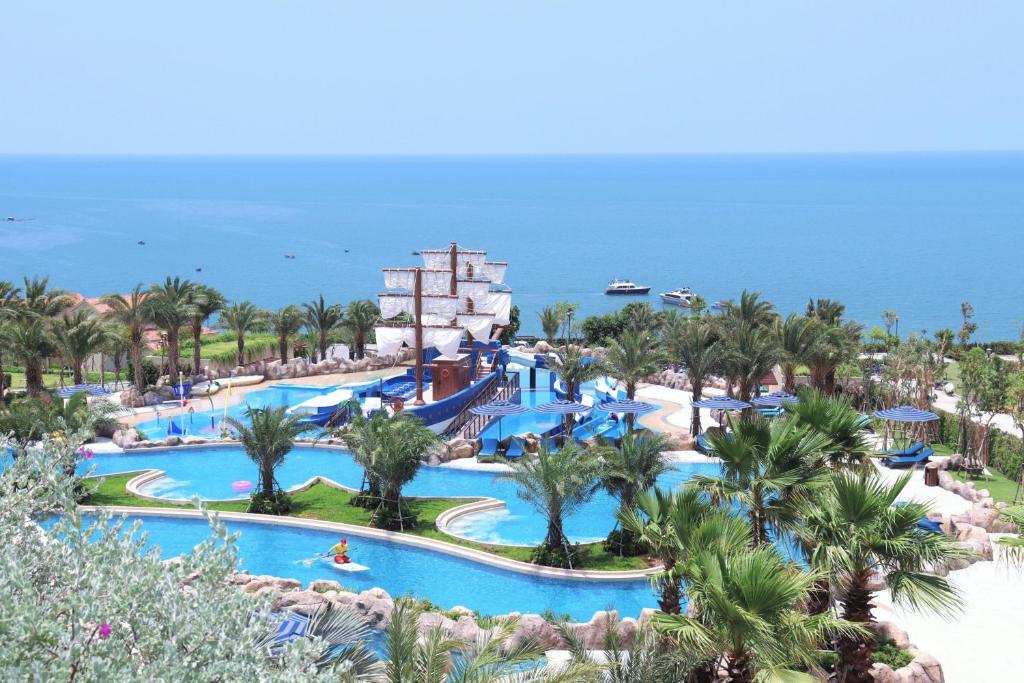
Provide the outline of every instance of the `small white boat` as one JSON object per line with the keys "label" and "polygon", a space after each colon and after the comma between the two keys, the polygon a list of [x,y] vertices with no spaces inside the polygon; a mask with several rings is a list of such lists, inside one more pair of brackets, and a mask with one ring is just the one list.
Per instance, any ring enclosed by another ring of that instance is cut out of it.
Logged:
{"label": "small white boat", "polygon": [[324,561],[334,568],[341,571],[352,572],[368,571],[369,567],[354,562],[344,563],[338,563],[333,560],[333,558],[324,558]]}
{"label": "small white boat", "polygon": [[609,295],[644,295],[649,293],[651,286],[638,285],[629,280],[612,279],[609,283],[606,289],[605,293]]}
{"label": "small white boat", "polygon": [[689,287],[681,287],[667,292],[663,292],[659,295],[661,300],[665,303],[683,307],[690,307],[694,293]]}

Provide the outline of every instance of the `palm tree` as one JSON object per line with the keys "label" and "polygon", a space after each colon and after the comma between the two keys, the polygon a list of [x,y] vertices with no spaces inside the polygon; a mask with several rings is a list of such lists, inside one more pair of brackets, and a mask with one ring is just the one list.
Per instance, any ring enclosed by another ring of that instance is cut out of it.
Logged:
{"label": "palm tree", "polygon": [[836,469],[858,469],[864,467],[871,467],[870,458],[874,448],[866,432],[867,420],[852,405],[850,398],[839,398],[827,396],[813,389],[806,389],[800,393],[800,402],[784,402],[783,407],[799,425],[805,426],[829,439],[829,443],[822,453],[822,458],[818,465]]}
{"label": "palm tree", "polygon": [[369,300],[357,300],[349,303],[345,311],[343,325],[353,335],[355,358],[362,359],[365,355],[365,347],[368,336],[373,332],[374,326],[380,319],[380,311],[376,304]]}
{"label": "palm tree", "polygon": [[806,355],[806,361],[811,371],[812,386],[829,395],[835,393],[836,374],[840,365],[855,358],[858,351],[862,328],[858,323],[847,321],[836,325],[822,324],[812,326],[813,338]]}
{"label": "palm tree", "polygon": [[272,408],[246,408],[245,416],[248,424],[230,416],[227,421],[238,433],[238,439],[248,455],[258,467],[260,485],[250,504],[250,511],[269,511],[261,503],[270,502],[269,509],[272,514],[282,514],[288,510],[287,496],[278,489],[275,477],[275,469],[282,464],[294,445],[294,440],[306,427],[300,423],[301,415],[286,415],[286,406]]}
{"label": "palm tree", "polygon": [[287,363],[290,339],[299,332],[305,321],[302,309],[295,305],[290,305],[268,314],[268,326],[278,339],[279,354],[281,363]]}
{"label": "palm tree", "polygon": [[439,438],[413,414],[401,412],[390,417],[383,411],[379,411],[369,418],[358,415],[354,418],[350,429],[341,436],[352,450],[355,460],[364,467],[364,482],[367,486],[363,499],[374,511],[372,523],[383,528],[404,530],[407,525],[415,525],[417,518],[408,510],[403,508],[402,488],[414,478],[429,450],[439,442]]}
{"label": "palm tree", "polygon": [[689,308],[691,317],[699,317],[702,315],[703,311],[707,309],[707,302],[704,296],[694,294],[691,298]]}
{"label": "palm tree", "polygon": [[546,306],[538,314],[542,329],[548,344],[553,347],[555,344],[555,340],[562,322],[562,317],[561,312],[558,307],[552,306]]}
{"label": "palm tree", "polygon": [[733,434],[714,434],[709,441],[714,453],[722,462],[722,474],[715,476],[697,475],[691,479],[691,484],[721,503],[738,503],[746,513],[750,523],[751,543],[754,547],[770,543],[769,526],[784,527],[792,520],[794,499],[800,493],[819,484],[823,475],[814,466],[829,445],[828,437],[799,426],[794,419],[768,420],[756,418],[732,424]]}
{"label": "palm tree", "polygon": [[[558,376],[564,385],[567,400],[575,400],[579,390],[585,382],[596,379],[603,374],[603,366],[591,357],[582,355],[582,347],[568,343],[554,350],[547,360],[550,370]],[[565,431],[567,436],[571,438],[576,416],[569,412],[565,416]]]}
{"label": "palm tree", "polygon": [[191,293],[193,308],[193,313],[190,321],[193,343],[193,355],[192,374],[201,374],[201,340],[204,326],[214,314],[222,310],[226,303],[222,294],[212,287],[201,284],[196,284]]}
{"label": "palm tree", "polygon": [[[724,349],[711,325],[703,319],[687,319],[678,316],[669,326],[666,341],[670,355],[684,365],[691,387],[692,401],[702,400],[704,386],[709,377],[720,369],[723,359]],[[692,408],[690,430],[693,437],[701,433],[700,411]]]}
{"label": "palm tree", "polygon": [[737,382],[739,399],[747,402],[759,390],[761,378],[774,367],[779,358],[779,353],[773,337],[767,328],[744,323],[726,328],[724,361],[729,375]]}
{"label": "palm tree", "polygon": [[[623,332],[619,339],[609,340],[606,351],[605,368],[616,378],[625,384],[627,398],[634,399],[638,382],[657,372],[664,359],[664,354],[657,348],[655,340],[646,332],[637,327]],[[632,428],[635,416],[630,413],[627,417],[627,425]]]}
{"label": "palm tree", "polygon": [[[635,510],[638,496],[655,486],[658,477],[670,469],[660,454],[666,447],[665,439],[657,435],[652,436],[631,434],[625,434],[619,446],[600,450],[600,484],[619,504],[619,511]],[[618,545],[620,557],[625,551],[636,555],[634,534],[624,528],[616,540],[614,531],[608,536],[609,545]]]}
{"label": "palm tree", "polygon": [[106,330],[102,321],[83,310],[78,310],[74,314],[61,316],[56,322],[53,330],[59,349],[67,364],[71,366],[74,384],[83,384],[83,365],[86,359],[101,349],[106,341]]}
{"label": "palm tree", "polygon": [[151,286],[145,298],[144,303],[148,318],[165,332],[168,358],[168,376],[171,382],[177,382],[179,374],[179,341],[181,328],[189,324],[194,314],[194,299],[192,295],[194,284],[188,280],[183,280],[178,277],[167,277],[163,283],[156,283]]}
{"label": "palm tree", "polygon": [[71,304],[71,298],[62,290],[49,288],[48,278],[32,278],[24,277],[21,298],[10,299],[8,314],[10,321],[7,339],[16,356],[20,359],[25,370],[27,394],[31,397],[39,396],[44,389],[43,374],[44,363],[58,351],[52,332],[52,319],[65,311]]}
{"label": "palm tree", "polygon": [[339,325],[343,318],[340,306],[336,304],[327,305],[321,293],[319,299],[302,305],[306,314],[306,323],[317,335],[318,340],[319,360],[325,360],[329,336]]}
{"label": "palm tree", "polygon": [[258,308],[248,301],[232,303],[223,310],[220,317],[220,324],[230,330],[236,335],[237,353],[237,366],[245,365],[245,335],[249,332],[258,331],[265,328],[266,320],[265,312]]}
{"label": "palm tree", "polygon": [[773,304],[761,298],[760,292],[750,292],[744,289],[738,303],[731,301],[727,303],[724,313],[721,317],[726,325],[746,325],[756,327],[765,327],[772,324],[777,315]]}
{"label": "palm tree", "polygon": [[497,474],[498,480],[513,482],[518,497],[533,507],[547,521],[547,531],[543,541],[534,554],[534,560],[539,563],[573,568],[574,553],[564,530],[565,520],[577,511],[591,499],[596,490],[599,470],[596,459],[585,449],[572,443],[567,443],[560,452],[552,453],[543,444],[535,458],[525,458],[512,464],[510,470]]}
{"label": "palm tree", "polygon": [[616,517],[623,527],[635,535],[662,564],[663,570],[656,580],[660,590],[659,607],[664,612],[677,615],[681,610],[681,582],[684,567],[696,552],[714,545],[735,549],[749,544],[749,530],[743,520],[720,509],[696,488],[689,487],[672,492],[659,488],[637,495],[635,509],[620,509]]}
{"label": "palm tree", "polygon": [[693,616],[656,613],[652,620],[656,628],[687,649],[702,653],[725,669],[731,683],[751,683],[756,680],[793,681],[812,683],[821,679],[804,672],[819,666],[820,643],[835,635],[862,637],[867,631],[828,614],[807,615],[800,608],[818,577],[815,573],[802,571],[786,563],[772,547],[762,547],[738,552],[724,552],[716,548],[699,552],[687,566],[686,583]]}
{"label": "palm tree", "polygon": [[[928,505],[917,502],[895,505],[910,478],[909,473],[890,485],[873,472],[858,474],[842,472],[833,474],[827,485],[801,500],[798,509],[801,523],[792,529],[803,547],[809,550],[809,565],[829,578],[834,599],[842,605],[841,612],[844,619],[857,624],[869,624],[872,620],[874,573],[884,573],[894,604],[947,615],[959,610],[961,598],[948,580],[933,573],[928,569],[966,557],[967,552],[943,534],[924,531],[917,524],[929,511]],[[868,683],[874,680],[870,672],[874,640],[866,633],[845,635],[838,640],[837,679],[851,683]]]}
{"label": "palm tree", "polygon": [[806,361],[808,351],[814,339],[813,320],[797,314],[791,314],[784,319],[779,318],[775,320],[774,329],[775,344],[778,348],[784,377],[784,391],[794,395],[796,391],[795,377],[797,365]]}
{"label": "palm tree", "polygon": [[115,387],[121,383],[121,372],[123,365],[123,361],[130,352],[131,348],[131,341],[128,330],[125,326],[115,321],[108,321],[105,326],[105,352],[110,355],[113,363],[115,376]]}
{"label": "palm tree", "polygon": [[144,302],[147,295],[141,284],[137,284],[127,296],[116,294],[108,294],[102,299],[112,310],[110,315],[127,329],[130,347],[130,354],[134,377],[135,388],[140,392],[144,391],[145,383],[142,365],[142,350],[145,328],[151,321],[149,315],[150,311]]}
{"label": "palm tree", "polygon": [[11,281],[0,281],[0,402],[2,402],[5,391],[5,376],[3,365],[3,354],[6,345],[4,332],[8,321],[7,317],[13,313],[20,292],[20,288],[16,287]]}

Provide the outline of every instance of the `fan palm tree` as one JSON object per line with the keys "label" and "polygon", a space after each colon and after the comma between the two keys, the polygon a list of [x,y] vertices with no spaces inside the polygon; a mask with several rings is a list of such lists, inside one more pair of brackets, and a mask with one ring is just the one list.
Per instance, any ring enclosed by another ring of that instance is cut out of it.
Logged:
{"label": "fan palm tree", "polygon": [[330,334],[336,330],[343,318],[341,309],[338,304],[326,304],[324,297],[321,293],[318,299],[302,305],[306,315],[306,323],[317,336],[317,347],[319,351],[319,360],[325,359]]}
{"label": "fan palm tree", "polygon": [[561,312],[557,306],[546,306],[538,314],[542,329],[548,344],[553,347],[555,344],[556,337],[563,321]]}
{"label": "fan palm tree", "polygon": [[776,319],[773,330],[775,338],[774,342],[778,349],[784,378],[784,391],[794,395],[796,391],[795,377],[797,365],[803,363],[807,360],[807,353],[814,339],[814,320],[797,314],[791,314],[784,319]]}
{"label": "fan palm tree", "polygon": [[805,572],[786,563],[772,547],[762,547],[738,552],[724,552],[718,548],[700,551],[687,565],[685,578],[692,616],[656,613],[652,619],[655,627],[686,649],[701,653],[721,665],[732,683],[752,683],[756,680],[813,683],[821,679],[805,672],[818,666],[820,655],[819,644],[835,635],[849,637],[866,635],[866,630],[829,614],[807,615],[800,608],[818,576],[813,572]]}
{"label": "fan palm tree", "polygon": [[[670,469],[660,453],[667,447],[664,437],[630,434],[626,434],[618,446],[600,449],[600,486],[619,502],[619,511],[635,509],[639,495],[655,486],[658,477]],[[627,550],[633,555],[635,541],[633,532],[624,528],[617,539],[613,538],[615,532],[609,535],[609,544],[618,546],[620,556]]]}
{"label": "fan palm tree", "polygon": [[2,402],[6,388],[5,384],[6,378],[3,365],[3,354],[6,347],[5,336],[6,325],[9,323],[8,316],[12,315],[20,292],[20,288],[16,287],[11,281],[0,281],[0,402]]}
{"label": "fan palm tree", "polygon": [[236,335],[237,353],[237,365],[241,366],[245,364],[245,334],[265,329],[266,323],[266,313],[248,301],[232,303],[223,310],[220,317],[220,324],[230,330]]}
{"label": "fan palm tree", "polygon": [[[704,386],[710,376],[721,369],[724,353],[724,349],[712,325],[700,318],[692,319],[677,317],[670,322],[666,336],[666,343],[670,356],[683,364],[691,386],[692,401],[702,400]],[[690,430],[693,437],[701,433],[700,411],[692,408]]]}
{"label": "fan palm tree", "polygon": [[[634,399],[638,382],[658,371],[665,357],[657,345],[656,340],[640,328],[631,328],[624,331],[619,339],[612,339],[608,341],[604,366],[611,375],[625,384],[627,398]],[[635,416],[631,414],[627,416],[627,424],[632,428]]]}
{"label": "fan palm tree", "polygon": [[201,284],[196,284],[191,293],[191,298],[193,310],[190,322],[193,344],[192,374],[201,374],[201,340],[204,326],[214,314],[222,310],[226,303],[223,295],[215,289],[209,286]]}
{"label": "fan palm tree", "polygon": [[175,277],[167,277],[163,283],[156,283],[151,286],[143,302],[148,317],[165,333],[168,359],[168,376],[172,382],[176,382],[179,375],[179,348],[180,330],[191,322],[195,307],[192,293],[195,286],[191,281]]}
{"label": "fan palm tree", "polygon": [[769,526],[782,529],[792,520],[794,499],[799,494],[820,484],[823,474],[814,466],[829,446],[829,438],[798,425],[794,419],[768,420],[756,418],[732,424],[733,433],[712,435],[710,442],[715,454],[722,462],[722,473],[716,476],[698,475],[691,479],[691,485],[708,494],[717,502],[739,504],[746,513],[750,523],[751,543],[754,547],[770,543]]}
{"label": "fan palm tree", "polygon": [[52,332],[52,320],[70,307],[72,300],[64,291],[49,287],[48,278],[32,278],[24,277],[20,298],[11,297],[8,301],[8,314],[9,320],[8,341],[16,357],[21,360],[25,373],[27,394],[32,397],[40,395],[44,389],[43,368],[46,361],[58,352]]}
{"label": "fan palm tree", "polygon": [[290,305],[268,314],[268,324],[270,329],[278,339],[279,356],[281,363],[287,363],[290,339],[299,332],[305,322],[304,314],[301,308],[295,305]]}
{"label": "fan palm tree", "polygon": [[86,359],[101,349],[106,342],[106,329],[101,319],[93,316],[83,310],[79,310],[72,314],[63,316],[54,323],[53,330],[61,355],[72,369],[73,384],[83,384],[83,365]]}
{"label": "fan palm tree", "polygon": [[749,529],[743,520],[717,507],[709,498],[696,488],[689,487],[673,492],[658,488],[638,494],[635,509],[620,509],[616,516],[619,522],[639,539],[662,564],[663,572],[654,579],[660,590],[659,607],[664,612],[677,615],[681,610],[681,583],[685,565],[697,551],[716,545],[733,550],[749,545]]}
{"label": "fan palm tree", "polygon": [[[276,502],[283,494],[279,495],[275,473],[293,447],[295,438],[306,428],[300,423],[301,415],[286,415],[286,406],[272,408],[259,408],[247,407],[244,421],[229,416],[228,422],[238,433],[238,439],[249,457],[259,467],[259,496]],[[286,512],[286,504],[284,509],[274,507],[275,513]]]}
{"label": "fan palm tree", "polygon": [[[562,347],[555,349],[547,359],[549,369],[559,377],[564,385],[567,399],[575,400],[583,383],[599,378],[604,373],[603,365],[591,357],[584,355],[580,346],[567,343]],[[576,417],[571,413],[567,413],[564,418],[565,430],[567,436],[571,437]]]}
{"label": "fan palm tree", "polygon": [[818,465],[836,469],[856,469],[870,466],[870,456],[874,449],[866,431],[867,419],[851,406],[851,398],[839,398],[827,396],[813,389],[806,389],[800,393],[800,402],[784,402],[783,407],[798,425],[805,426],[829,439],[829,443],[823,451]]}
{"label": "fan palm tree", "polygon": [[347,306],[342,324],[352,334],[355,356],[358,360],[365,357],[365,348],[368,338],[373,332],[374,326],[380,319],[380,310],[373,301],[363,299],[350,302]]}
{"label": "fan palm tree", "polygon": [[352,450],[355,459],[364,469],[364,483],[367,487],[362,496],[368,506],[374,510],[372,521],[375,526],[404,530],[406,526],[415,524],[415,518],[403,505],[402,490],[416,475],[429,450],[439,442],[439,437],[423,424],[420,419],[409,413],[401,412],[390,417],[382,410],[367,418],[356,414],[349,430],[340,436]]}
{"label": "fan palm tree", "polygon": [[102,300],[112,309],[110,315],[115,320],[126,328],[130,347],[130,355],[136,389],[140,392],[145,389],[145,383],[142,365],[142,350],[146,325],[151,322],[149,309],[144,302],[147,295],[141,284],[137,284],[127,296],[118,294],[107,294]]}
{"label": "fan palm tree", "polygon": [[544,540],[533,556],[538,562],[555,566],[573,566],[574,553],[564,530],[565,520],[576,512],[591,499],[597,489],[599,469],[596,459],[585,449],[572,443],[567,443],[560,452],[554,453],[542,445],[536,458],[525,458],[512,464],[510,470],[497,474],[499,480],[511,482],[516,486],[516,493],[519,498],[533,507],[547,521],[547,530]]}
{"label": "fan palm tree", "polygon": [[[928,571],[932,567],[964,558],[968,552],[942,534],[922,530],[917,524],[929,511],[928,505],[920,503],[895,504],[911,477],[907,474],[891,485],[874,473],[839,472],[832,475],[827,484],[810,496],[803,497],[797,508],[801,523],[792,528],[802,547],[809,550],[809,566],[828,577],[835,600],[842,605],[841,613],[846,620],[859,624],[871,623],[874,591],[872,577],[877,571],[885,574],[893,603],[948,616],[957,611],[961,603],[958,593],[948,580]],[[870,672],[874,640],[866,633],[845,635],[838,639],[837,679],[850,683],[868,683],[874,680]]]}

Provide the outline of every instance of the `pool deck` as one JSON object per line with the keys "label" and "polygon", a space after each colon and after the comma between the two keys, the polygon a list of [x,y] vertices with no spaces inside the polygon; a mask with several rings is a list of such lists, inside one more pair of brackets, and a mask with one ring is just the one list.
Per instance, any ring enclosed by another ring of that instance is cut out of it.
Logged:
{"label": "pool deck", "polygon": [[[653,384],[640,384],[636,393],[637,399],[656,405],[659,409],[641,415],[638,421],[641,425],[656,432],[683,435],[688,435],[691,422],[691,392]],[[703,415],[702,420],[703,427],[716,426],[718,424],[707,415]],[[709,395],[720,392],[720,390],[710,389],[704,392]]]}

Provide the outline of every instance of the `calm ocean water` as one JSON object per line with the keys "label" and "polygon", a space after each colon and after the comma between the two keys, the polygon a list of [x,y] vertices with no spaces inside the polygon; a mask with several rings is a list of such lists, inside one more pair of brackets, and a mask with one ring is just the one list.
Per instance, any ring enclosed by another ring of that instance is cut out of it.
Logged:
{"label": "calm ocean water", "polygon": [[602,294],[610,277],[627,277],[661,290],[688,285],[711,301],[737,296],[743,288],[759,290],[785,312],[803,309],[809,296],[845,301],[849,316],[873,326],[887,307],[900,314],[900,332],[958,326],[961,300],[975,305],[980,339],[1017,339],[1024,316],[1021,244],[1024,239],[1024,154],[866,156],[339,158],[104,158],[0,157],[0,215],[32,220],[0,221],[0,279],[47,273],[55,285],[96,296],[175,274],[207,282],[234,298],[247,298],[266,308],[308,300],[321,292],[335,301],[371,296],[382,287],[380,267],[417,264],[412,249],[444,247],[452,240],[510,262],[508,279],[524,312],[524,331],[537,331],[535,310],[558,299],[578,302],[582,315],[613,309],[625,302]]}

